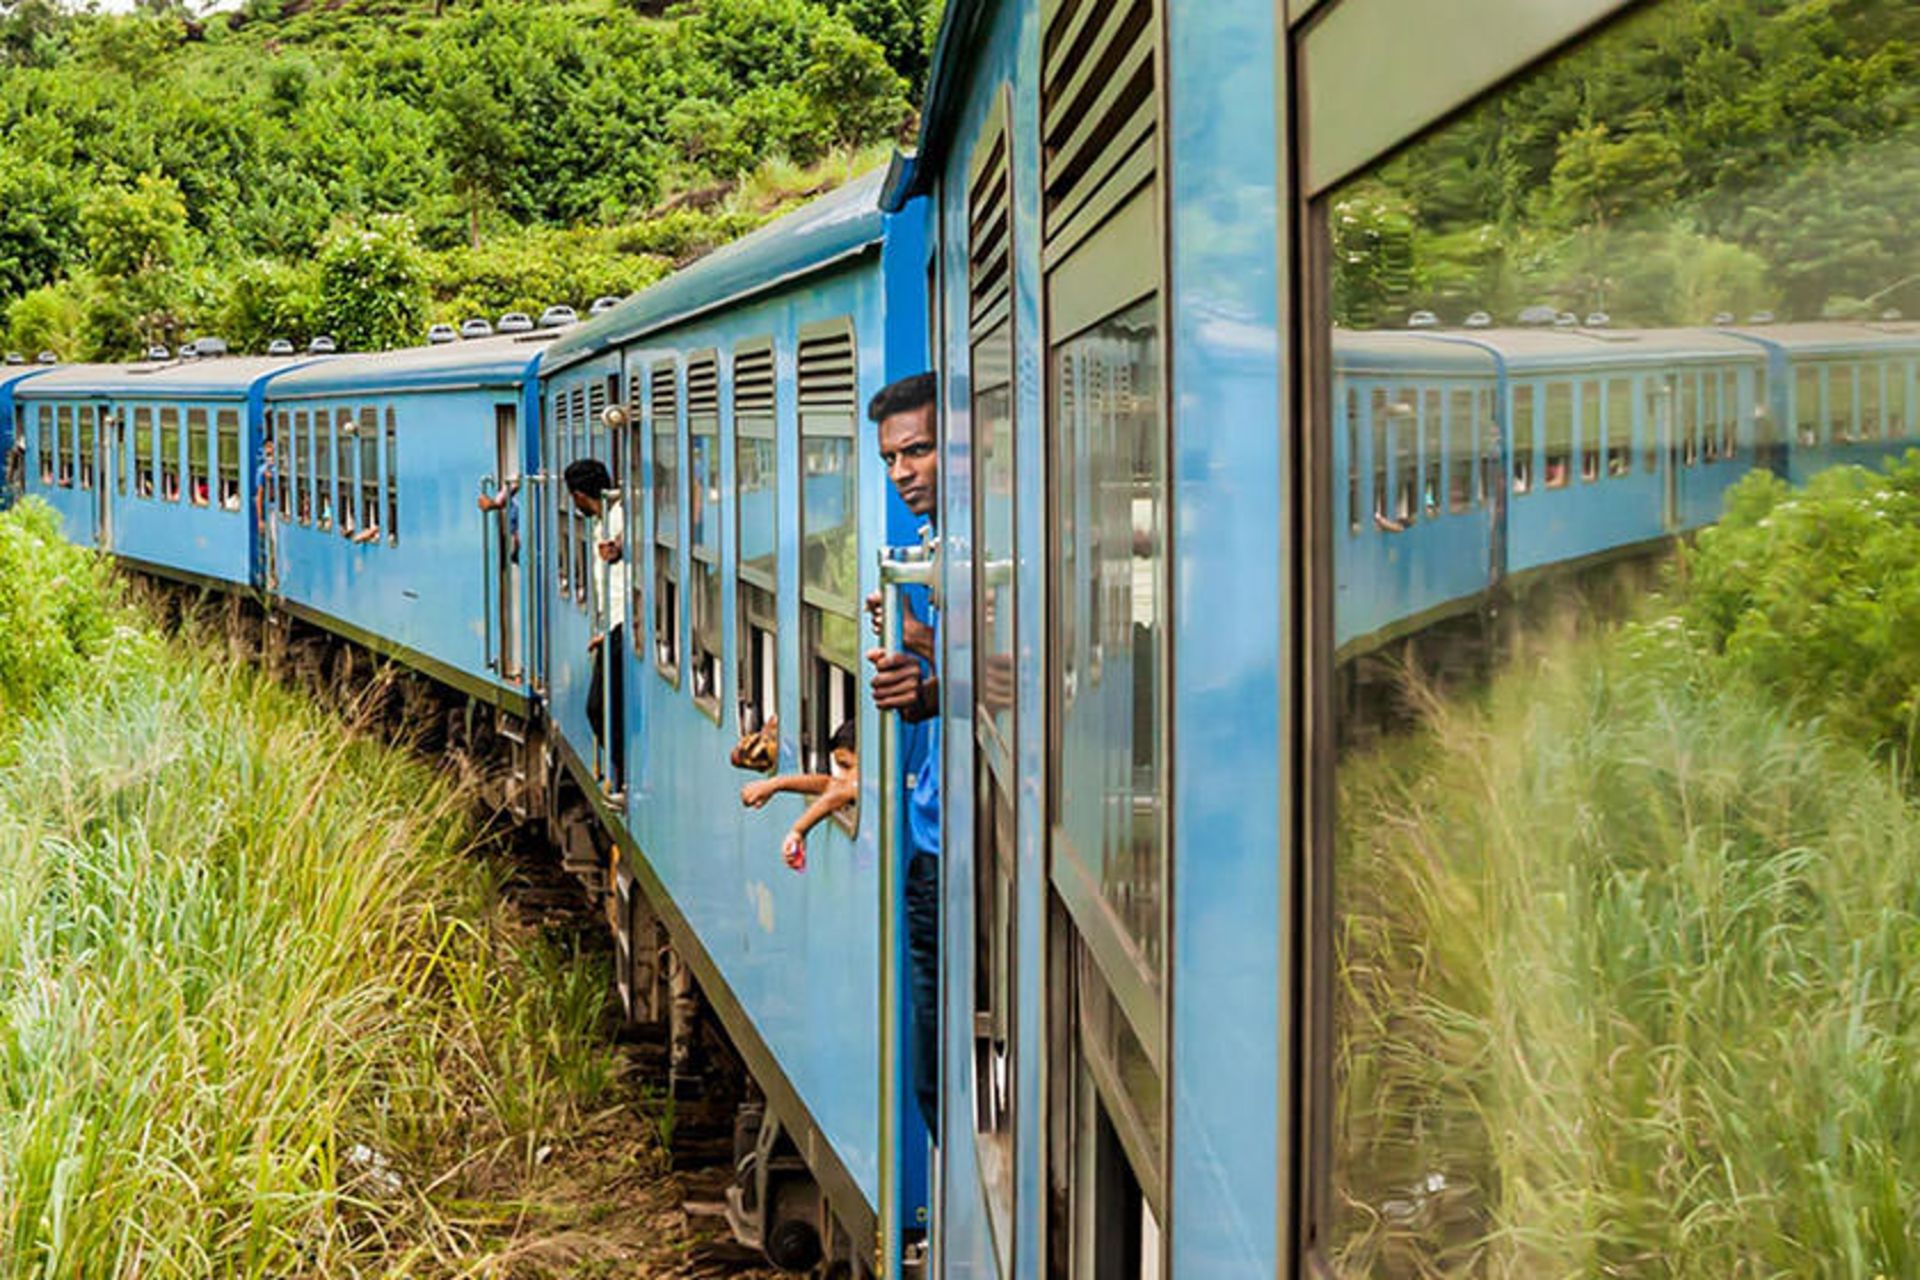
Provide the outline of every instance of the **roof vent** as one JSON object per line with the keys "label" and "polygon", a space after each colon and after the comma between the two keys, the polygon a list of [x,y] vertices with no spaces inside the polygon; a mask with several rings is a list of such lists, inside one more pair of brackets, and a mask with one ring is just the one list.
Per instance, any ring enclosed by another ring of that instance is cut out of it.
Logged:
{"label": "roof vent", "polygon": [[1897,321],[1903,319],[1903,312],[1898,308],[1887,308],[1881,313],[1879,318],[1883,321]]}
{"label": "roof vent", "polygon": [[1555,328],[1567,328],[1576,327],[1579,323],[1578,317],[1573,312],[1560,312],[1554,317],[1553,324]]}
{"label": "roof vent", "polygon": [[308,352],[312,354],[332,354],[338,349],[334,339],[328,335],[320,335],[313,338],[308,345]]}
{"label": "roof vent", "polygon": [[148,347],[146,351],[146,359],[151,362],[162,362],[170,360],[172,356],[171,350],[163,344],[155,344]]}
{"label": "roof vent", "polygon": [[1414,311],[1408,318],[1405,326],[1410,329],[1421,329],[1438,327],[1440,323],[1439,319],[1433,311],[1423,309]]}
{"label": "roof vent", "polygon": [[443,345],[458,341],[459,335],[455,328],[449,324],[441,323],[432,325],[428,331],[427,340],[430,345]]}
{"label": "roof vent", "polygon": [[198,358],[200,354],[197,342],[188,342],[180,347],[177,354],[180,358],[189,360]]}
{"label": "roof vent", "polygon": [[1610,325],[1610,315],[1603,311],[1597,311],[1587,314],[1584,323],[1585,327],[1594,328],[1603,328]]}
{"label": "roof vent", "polygon": [[1711,321],[1712,326],[1723,327],[1731,325],[1735,322],[1735,315],[1728,311],[1716,312]]}
{"label": "roof vent", "polygon": [[577,323],[578,317],[574,308],[566,305],[554,305],[545,309],[539,320],[539,327],[543,329],[554,329],[566,327]]}
{"label": "roof vent", "polygon": [[1525,308],[1518,316],[1518,323],[1527,326],[1544,326],[1553,324],[1559,314],[1554,307],[1546,305],[1536,305]]}
{"label": "roof vent", "polygon": [[197,339],[194,344],[197,354],[204,357],[216,357],[228,354],[228,345],[224,340],[216,336],[209,336]]}
{"label": "roof vent", "polygon": [[59,362],[57,354],[50,350],[42,350],[36,357],[36,363],[43,365],[53,365]]}
{"label": "roof vent", "polygon": [[20,366],[26,363],[25,357],[22,353],[15,351],[10,351],[5,353],[4,360],[5,365],[12,366]]}
{"label": "roof vent", "polygon": [[518,312],[509,312],[502,316],[497,326],[498,332],[505,334],[513,334],[529,332],[534,328],[533,320],[524,313]]}
{"label": "roof vent", "polygon": [[1767,325],[1775,322],[1775,314],[1769,310],[1763,310],[1752,313],[1748,318],[1747,323],[1751,325]]}
{"label": "roof vent", "polygon": [[289,340],[282,338],[271,340],[266,351],[269,356],[290,356],[295,354],[293,344]]}
{"label": "roof vent", "polygon": [[1493,322],[1490,314],[1482,309],[1469,314],[1464,321],[1465,327],[1474,329],[1489,328]]}
{"label": "roof vent", "polygon": [[493,324],[484,318],[470,318],[462,323],[460,330],[461,337],[467,339],[478,339],[492,336],[494,332]]}
{"label": "roof vent", "polygon": [[589,315],[598,315],[616,307],[620,304],[621,298],[608,295],[604,295],[594,299],[589,308]]}

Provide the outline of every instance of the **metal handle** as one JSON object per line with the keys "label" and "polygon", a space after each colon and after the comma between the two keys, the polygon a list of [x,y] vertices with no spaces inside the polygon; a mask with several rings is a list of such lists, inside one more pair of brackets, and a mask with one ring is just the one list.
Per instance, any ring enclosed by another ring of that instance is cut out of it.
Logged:
{"label": "metal handle", "polygon": [[[600,537],[594,536],[591,550],[599,580],[599,588],[593,611],[601,636],[601,728],[596,737],[596,770],[607,789],[612,790],[618,786],[612,775],[612,756],[611,735],[614,727],[611,709],[612,664],[616,658],[612,650],[610,597],[612,565],[600,555]],[[596,534],[605,532],[603,515],[601,530],[591,531]]]}
{"label": "metal handle", "polygon": [[[902,1226],[899,1220],[897,1164],[899,1153],[900,1064],[898,878],[899,775],[898,770],[898,714],[882,712],[879,747],[879,945],[881,960],[879,991],[880,1075],[880,1187],[876,1274],[883,1279],[893,1273],[902,1254]],[[929,541],[913,547],[882,547],[879,552],[883,644],[899,643],[901,616],[900,587],[934,585],[938,569],[937,543]]]}
{"label": "metal handle", "polygon": [[[494,532],[492,526],[500,514],[496,511],[483,512],[480,528],[483,554],[483,653],[486,669],[498,671],[494,642],[494,617],[497,602],[494,595],[498,580],[493,568]],[[481,498],[493,497],[495,482],[492,476],[482,478],[479,487]]]}

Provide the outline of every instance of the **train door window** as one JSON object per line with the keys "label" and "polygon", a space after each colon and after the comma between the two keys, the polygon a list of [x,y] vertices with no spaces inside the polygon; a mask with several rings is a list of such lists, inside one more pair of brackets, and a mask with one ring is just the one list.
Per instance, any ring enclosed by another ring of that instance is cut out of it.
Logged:
{"label": "train door window", "polygon": [[1377,526],[1387,517],[1389,488],[1388,465],[1389,456],[1387,430],[1388,412],[1388,391],[1377,385],[1371,389],[1369,400],[1368,433],[1370,448],[1372,486],[1372,515]]}
{"label": "train door window", "polygon": [[180,412],[177,408],[165,407],[158,412],[161,436],[160,455],[162,496],[164,501],[177,504],[181,499],[181,465],[185,450]]}
{"label": "train door window", "polygon": [[1534,486],[1537,446],[1537,427],[1534,388],[1531,384],[1515,384],[1511,391],[1512,408],[1509,417],[1512,446],[1513,472],[1513,489],[1516,494],[1528,494]]}
{"label": "train door window", "polygon": [[[569,495],[566,503],[573,533],[573,560],[576,570],[573,580],[575,605],[584,612],[589,610],[592,597],[590,583],[599,563],[590,546],[590,518],[575,508]],[[575,460],[595,457],[585,384],[576,384],[570,392],[571,455]]]}
{"label": "train door window", "polygon": [[1857,367],[1843,364],[1829,367],[1827,371],[1828,412],[1833,438],[1838,442],[1852,444],[1859,440],[1856,413]]}
{"label": "train door window", "polygon": [[1362,438],[1360,421],[1361,399],[1357,389],[1348,388],[1338,402],[1342,413],[1342,428],[1346,453],[1346,490],[1345,519],[1349,534],[1356,534],[1361,527],[1361,487],[1360,483],[1361,469],[1360,443]]}
{"label": "train door window", "polygon": [[1473,422],[1480,453],[1480,463],[1475,472],[1475,505],[1483,505],[1497,492],[1502,481],[1502,463],[1500,453],[1500,429],[1493,412],[1493,391],[1483,386],[1473,391]]}
{"label": "train door window", "polygon": [[1816,366],[1802,365],[1796,369],[1793,394],[1794,400],[1793,409],[1796,436],[1800,444],[1809,446],[1830,440],[1825,428],[1824,389],[1823,370]]}
{"label": "train door window", "polygon": [[1907,421],[1908,385],[1913,365],[1896,363],[1888,366],[1887,374],[1885,411],[1886,435],[1888,439],[1904,439],[1910,434]]}
{"label": "train door window", "polygon": [[386,535],[389,546],[397,546],[399,539],[398,508],[398,477],[397,420],[395,407],[389,405],[385,411],[385,467],[384,471],[386,504]]}
{"label": "train door window", "polygon": [[1479,426],[1474,414],[1474,392],[1457,388],[1447,391],[1446,410],[1446,501],[1449,512],[1463,512],[1479,501],[1474,489]]}
{"label": "train door window", "polygon": [[137,496],[147,499],[154,497],[154,471],[156,447],[153,409],[147,406],[141,406],[133,410],[135,465],[134,489]]}
{"label": "train door window", "polygon": [[1408,388],[1395,388],[1388,409],[1388,427],[1391,444],[1391,462],[1393,473],[1393,516],[1403,524],[1410,524],[1417,519],[1419,512],[1416,490],[1419,482],[1418,393]]}
{"label": "train door window", "polygon": [[278,518],[282,523],[288,522],[291,517],[294,490],[297,485],[297,455],[294,448],[291,414],[284,409],[276,413],[273,437],[275,444],[275,467],[276,489],[275,502]]}
{"label": "train door window", "polygon": [[1603,424],[1600,382],[1588,380],[1579,385],[1578,436],[1581,480],[1585,483],[1595,482],[1600,477]]}
{"label": "train door window", "polygon": [[335,410],[335,426],[337,499],[335,506],[335,520],[338,531],[345,537],[351,538],[358,532],[356,467],[357,455],[355,445],[358,429],[351,408],[341,407]]}
{"label": "train door window", "polygon": [[679,496],[678,395],[676,362],[670,359],[657,362],[650,369],[650,401],[653,457],[654,587],[654,662],[659,673],[677,688],[679,681],[680,653],[680,586],[678,564]]}
{"label": "train door window", "polygon": [[132,464],[129,435],[129,423],[126,409],[121,408],[110,411],[108,420],[111,424],[113,441],[112,452],[116,491],[121,497],[129,493],[129,480]]}
{"label": "train door window", "polygon": [[186,413],[187,435],[187,499],[193,506],[210,506],[213,465],[212,453],[213,439],[209,429],[208,412],[203,408],[189,408]]}
{"label": "train door window", "polygon": [[555,582],[562,598],[570,591],[571,569],[571,499],[564,482],[564,474],[568,461],[567,395],[564,389],[557,389],[552,392],[545,435],[545,448],[548,460],[548,473],[553,477]]}
{"label": "train door window", "polygon": [[691,636],[691,691],[694,702],[716,720],[720,719],[722,646],[721,567],[721,532],[724,513],[721,505],[718,373],[716,353],[710,351],[689,357],[686,370],[688,445],[688,504]]}
{"label": "train door window", "polygon": [[1720,376],[1722,409],[1720,418],[1721,440],[1720,457],[1731,460],[1736,457],[1740,448],[1741,401],[1740,375],[1736,370],[1723,370]]}
{"label": "train door window", "polygon": [[219,409],[215,416],[217,459],[218,498],[221,509],[232,512],[240,511],[242,507],[239,414],[237,409]]}
{"label": "train door window", "polygon": [[58,483],[61,488],[72,488],[74,484],[74,418],[72,405],[61,404],[56,408],[58,464]]}
{"label": "train door window", "polygon": [[357,426],[359,478],[360,525],[362,536],[378,536],[381,531],[382,501],[383,496],[380,470],[382,438],[378,408],[369,406],[360,408]]}
{"label": "train door window", "polygon": [[736,348],[733,359],[733,407],[736,453],[736,499],[734,508],[738,562],[737,639],[739,730],[743,735],[758,732],[777,711],[777,616],[779,517],[774,360],[771,342],[759,342]]}
{"label": "train door window", "polygon": [[1632,382],[1627,379],[1612,379],[1606,384],[1604,415],[1606,427],[1606,470],[1609,477],[1618,478],[1629,474],[1632,465],[1634,404]]}
{"label": "train door window", "polygon": [[[829,773],[828,742],[838,725],[855,712],[858,651],[858,503],[855,419],[857,392],[855,346],[850,322],[839,320],[807,326],[800,335],[797,374],[801,461],[802,709],[801,746],[807,769]],[[854,814],[846,809],[839,815],[850,828]]]}
{"label": "train door window", "polygon": [[1441,500],[1442,472],[1446,442],[1442,394],[1438,389],[1428,389],[1422,393],[1420,443],[1422,476],[1420,498],[1420,507],[1429,516],[1436,514]]}
{"label": "train door window", "polygon": [[96,429],[97,413],[93,405],[81,405],[77,410],[78,442],[78,479],[80,489],[93,489],[96,479],[96,465],[98,453],[98,438]]}
{"label": "train door window", "polygon": [[646,476],[641,472],[647,426],[642,412],[645,396],[642,373],[636,369],[629,377],[627,402],[628,422],[627,428],[629,468],[625,477],[625,501],[627,505],[625,558],[631,569],[626,576],[629,592],[629,643],[637,646],[640,642],[636,637],[644,632],[646,619],[645,588],[649,576],[644,570],[634,571],[631,566],[647,564],[648,543],[640,505],[644,500]]}

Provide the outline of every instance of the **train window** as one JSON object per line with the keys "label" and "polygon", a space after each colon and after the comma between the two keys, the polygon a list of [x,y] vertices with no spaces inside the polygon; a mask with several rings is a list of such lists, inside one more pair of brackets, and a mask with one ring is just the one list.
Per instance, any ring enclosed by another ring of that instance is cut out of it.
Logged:
{"label": "train window", "polygon": [[134,493],[140,498],[151,499],[154,494],[154,469],[156,446],[153,410],[145,405],[133,410],[135,465]]}
{"label": "train window", "polygon": [[1475,503],[1483,506],[1490,497],[1497,494],[1502,481],[1502,463],[1500,457],[1500,430],[1492,409],[1493,391],[1483,386],[1473,391],[1473,424],[1480,446],[1481,463],[1475,470]]}
{"label": "train window", "polygon": [[194,506],[209,506],[211,501],[211,478],[213,470],[212,442],[207,411],[203,408],[189,408],[186,412],[187,456],[187,500]]}
{"label": "train window", "polygon": [[399,540],[398,501],[397,421],[395,408],[389,404],[385,412],[385,485],[387,521],[386,528],[387,541],[390,546],[397,546]]}
{"label": "train window", "polygon": [[1419,507],[1416,496],[1419,457],[1417,392],[1404,388],[1397,388],[1388,409],[1388,424],[1391,441],[1391,455],[1394,480],[1394,516],[1403,524],[1410,524],[1418,517]]}
{"label": "train window", "polygon": [[1579,384],[1579,449],[1581,478],[1583,482],[1593,482],[1599,478],[1603,433],[1603,422],[1600,382],[1588,380]]}
{"label": "train window", "polygon": [[242,506],[242,485],[241,480],[239,415],[237,409],[219,409],[215,415],[217,458],[218,500],[221,510],[240,511]]}
{"label": "train window", "polygon": [[185,448],[179,409],[164,406],[158,413],[161,436],[161,488],[164,502],[178,503],[181,499],[181,463]]}
{"label": "train window", "polygon": [[1633,383],[1626,379],[1613,379],[1606,384],[1604,416],[1606,425],[1606,469],[1609,477],[1617,478],[1629,475],[1632,469],[1634,416]]}
{"label": "train window", "polygon": [[[588,587],[600,563],[587,543],[594,526],[584,510],[576,510],[569,494],[566,498],[566,515],[574,531],[574,605],[585,613],[593,596]],[[572,426],[572,458],[587,459],[598,456],[593,453],[593,425],[588,419],[588,390],[581,384],[568,393],[568,421]]]}
{"label": "train window", "polygon": [[296,503],[298,524],[311,527],[315,519],[314,484],[318,469],[318,459],[311,416],[307,410],[301,409],[294,412],[294,433],[297,474]]}
{"label": "train window", "polygon": [[335,427],[337,500],[334,507],[335,525],[343,537],[351,538],[358,532],[356,467],[357,455],[355,444],[358,431],[352,409],[343,406],[335,410]]}
{"label": "train window", "polygon": [[1447,509],[1451,512],[1466,511],[1478,500],[1474,492],[1475,456],[1478,428],[1473,412],[1474,395],[1470,390],[1456,388],[1446,391],[1446,469],[1445,484]]}
{"label": "train window", "polygon": [[1422,393],[1420,442],[1422,475],[1420,505],[1425,514],[1434,515],[1439,509],[1446,436],[1441,391],[1429,388]]}
{"label": "train window", "polygon": [[630,645],[640,646],[646,620],[645,592],[649,574],[643,570],[635,571],[630,566],[647,564],[649,546],[641,510],[647,477],[642,471],[647,427],[642,410],[646,398],[643,373],[637,367],[629,376],[626,404],[628,415],[626,453],[631,463],[624,476],[625,530],[625,557],[631,570],[625,575],[629,590],[628,635]]}
{"label": "train window", "polygon": [[1387,518],[1389,486],[1388,467],[1389,454],[1387,430],[1389,394],[1384,387],[1374,386],[1369,397],[1369,432],[1372,481],[1372,517],[1377,526]]}
{"label": "train window", "polygon": [[657,671],[677,687],[679,682],[680,650],[680,589],[678,565],[679,497],[678,396],[676,363],[672,359],[655,362],[650,369],[650,399],[653,461],[652,470],[654,538],[654,658]]}
{"label": "train window", "polygon": [[[1657,1269],[1797,1275],[1909,1271],[1910,1223],[1887,1208],[1889,1179],[1920,1153],[1880,1074],[1856,1068],[1910,1058],[1905,901],[1920,855],[1808,860],[1807,849],[1920,847],[1910,718],[1874,685],[1899,652],[1884,553],[1915,464],[1898,461],[1914,412],[1914,326],[1866,320],[1881,307],[1920,308],[1906,231],[1866,231],[1857,213],[1920,173],[1920,103],[1900,77],[1868,72],[1909,56],[1899,0],[1808,10],[1767,0],[1656,0],[1620,6],[1552,57],[1484,79],[1494,90],[1406,126],[1407,143],[1314,197],[1303,352],[1331,351],[1300,399],[1315,415],[1306,457],[1358,453],[1348,371],[1431,356],[1434,335],[1385,331],[1386,319],[1481,298],[1501,318],[1470,337],[1506,360],[1513,508],[1489,520],[1486,542],[1401,538],[1395,557],[1354,555],[1339,534],[1342,465],[1316,474],[1304,596],[1328,621],[1308,642],[1309,778],[1308,973],[1316,987],[1296,1150],[1308,1152],[1301,1253],[1279,1269],[1333,1278],[1592,1274]],[[1807,97],[1784,125],[1755,104],[1803,75],[1810,46],[1847,93]],[[1538,332],[1517,321],[1540,302],[1560,313],[1609,312],[1612,332]],[[1364,199],[1420,233],[1370,243],[1334,212]],[[1099,1146],[1149,1142],[1103,1092]],[[1365,48],[1320,58],[1318,73],[1364,74]],[[1067,505],[1081,480],[1050,471],[1050,505]],[[1118,1024],[1131,1026],[1125,990],[1109,983]],[[1070,689],[1049,701],[1057,718],[1077,715]],[[1768,310],[1778,324],[1709,322]]]}
{"label": "train window", "polygon": [[81,405],[77,411],[78,439],[78,479],[80,489],[92,489],[95,485],[98,454],[98,438],[96,432],[96,408],[91,405]]}
{"label": "train window", "polygon": [[856,711],[856,674],[858,667],[858,503],[855,423],[857,388],[854,338],[848,321],[809,325],[800,334],[797,374],[801,459],[802,712],[801,747],[806,769],[828,773],[828,741],[839,724]]}
{"label": "train window", "polygon": [[72,489],[75,482],[75,432],[73,406],[63,404],[57,407],[57,438],[59,454],[59,486]]}
{"label": "train window", "polygon": [[1836,442],[1852,444],[1859,440],[1856,413],[1857,366],[1838,364],[1827,369],[1827,409],[1833,438]]}
{"label": "train window", "polygon": [[126,496],[129,490],[129,477],[132,466],[132,459],[130,455],[129,425],[125,409],[111,412],[107,420],[112,424],[112,440],[113,469],[116,479],[115,487],[119,495]]}
{"label": "train window", "polygon": [[717,720],[720,716],[722,644],[721,575],[721,533],[722,523],[718,375],[717,356],[711,351],[690,357],[687,364],[688,493],[691,647],[691,693],[695,703]]}
{"label": "train window", "polygon": [[51,406],[41,405],[35,419],[36,426],[35,433],[40,479],[43,484],[50,487],[56,483],[57,472],[54,419]]}
{"label": "train window", "polygon": [[382,490],[380,474],[381,436],[379,411],[374,406],[360,408],[357,427],[359,475],[360,528],[363,535],[379,535],[382,510]]}
{"label": "train window", "polygon": [[1360,504],[1360,396],[1359,391],[1349,388],[1338,406],[1342,414],[1341,430],[1344,436],[1346,455],[1346,493],[1345,518],[1349,534],[1357,533],[1361,527]]}
{"label": "train window", "polygon": [[549,474],[556,478],[553,488],[555,524],[554,553],[557,590],[563,598],[570,590],[572,566],[572,525],[573,505],[563,478],[569,461],[568,399],[564,388],[552,392],[546,438]]}
{"label": "train window", "polygon": [[1825,430],[1824,385],[1823,371],[1818,366],[1802,365],[1795,369],[1793,410],[1797,440],[1800,445],[1813,445],[1829,440]]}
{"label": "train window", "polygon": [[758,732],[777,711],[777,620],[779,504],[776,436],[774,356],[770,341],[736,348],[733,360],[733,407],[736,450],[736,540],[739,568],[737,627],[739,730],[742,735]]}

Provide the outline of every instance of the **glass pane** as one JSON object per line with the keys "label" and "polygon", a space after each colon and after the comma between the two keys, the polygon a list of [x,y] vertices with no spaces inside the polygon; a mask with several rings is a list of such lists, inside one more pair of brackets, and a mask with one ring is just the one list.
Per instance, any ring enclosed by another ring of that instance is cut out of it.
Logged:
{"label": "glass pane", "polygon": [[74,461],[74,448],[75,432],[73,408],[67,404],[57,407],[57,438],[59,454],[59,485],[71,488],[75,480]]}
{"label": "glass pane", "polygon": [[147,498],[153,497],[153,474],[155,451],[154,421],[152,409],[145,407],[134,409],[135,462],[134,492],[138,497]]}
{"label": "glass pane", "polygon": [[93,488],[97,456],[96,413],[93,406],[81,406],[78,412],[79,448],[79,480],[81,488]]}
{"label": "glass pane", "polygon": [[165,501],[177,503],[180,499],[180,460],[182,453],[181,422],[178,410],[173,408],[162,408],[159,412],[161,444],[162,494]]}
{"label": "glass pane", "polygon": [[802,494],[803,548],[802,581],[807,600],[851,615],[857,605],[858,572],[857,568],[854,442],[850,437],[804,437]]}
{"label": "glass pane", "polygon": [[[1920,195],[1920,101],[1907,66],[1913,7],[1890,0],[1812,7],[1755,0],[1658,0],[1638,7],[1325,197],[1329,381],[1309,400],[1324,406],[1326,552],[1312,589],[1332,610],[1331,660],[1316,674],[1333,726],[1311,755],[1334,809],[1322,857],[1332,892],[1325,949],[1330,1166],[1314,1173],[1326,1271],[1342,1278],[1915,1275],[1920,1133],[1907,1102],[1920,1049],[1920,755],[1913,750],[1920,650],[1909,579],[1920,554],[1912,374],[1919,345],[1920,261],[1908,208]],[[1461,503],[1459,399],[1494,405],[1488,448],[1508,459],[1515,500],[1409,525],[1429,505],[1432,397],[1445,396],[1446,510]],[[1401,405],[1419,409],[1422,479],[1410,505]],[[1066,778],[1060,803],[1081,821],[1092,778]],[[1085,714],[1089,665],[1082,657],[1067,723]],[[1082,475],[1053,484],[1087,518]],[[1408,332],[1398,319],[1425,310],[1440,323]],[[1486,353],[1484,372],[1462,372],[1467,350]],[[1110,597],[1077,595],[1081,616]]]}
{"label": "glass pane", "polygon": [[776,446],[772,439],[742,435],[737,440],[737,475],[739,491],[739,539],[741,570],[744,577],[770,588],[776,586],[777,488]]}
{"label": "glass pane", "polygon": [[335,440],[337,447],[337,469],[336,476],[338,496],[335,509],[337,527],[344,536],[349,536],[357,531],[355,483],[355,424],[350,410],[343,408],[336,411]]}
{"label": "glass pane", "polygon": [[720,553],[719,444],[718,437],[710,434],[692,434],[690,438],[690,508],[689,515],[693,552],[717,561]]}
{"label": "glass pane", "polygon": [[220,502],[223,509],[237,511],[241,504],[239,429],[238,413],[233,410],[220,410],[216,417],[218,437],[218,467]]}
{"label": "glass pane", "polygon": [[1002,323],[974,346],[973,416],[979,478],[975,486],[976,560],[977,698],[983,721],[997,736],[1010,761],[1013,750],[1013,717],[1015,701],[1015,541],[1014,424],[1012,404],[1012,347],[1010,327]]}
{"label": "glass pane", "polygon": [[677,437],[673,431],[655,431],[653,438],[653,491],[656,540],[671,545],[677,543],[678,521],[678,460]]}
{"label": "glass pane", "polygon": [[1062,635],[1073,651],[1063,657],[1062,716],[1058,808],[1067,852],[1082,865],[1122,925],[1149,985],[1157,990],[1163,963],[1162,926],[1164,747],[1160,711],[1164,634],[1166,487],[1157,299],[1147,299],[1059,346],[1053,353],[1054,414],[1061,448],[1072,452],[1057,459],[1058,504],[1075,515],[1060,526],[1062,560],[1073,572],[1058,591]]}

